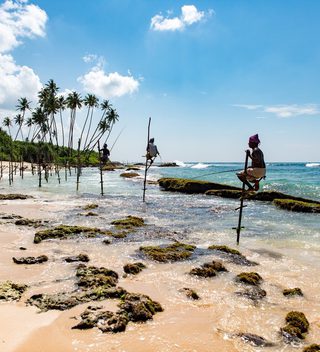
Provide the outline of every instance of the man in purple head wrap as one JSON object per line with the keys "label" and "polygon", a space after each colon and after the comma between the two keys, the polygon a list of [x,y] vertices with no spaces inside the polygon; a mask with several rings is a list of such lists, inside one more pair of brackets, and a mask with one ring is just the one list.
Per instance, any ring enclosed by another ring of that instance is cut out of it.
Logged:
{"label": "man in purple head wrap", "polygon": [[[246,152],[249,158],[252,160],[251,167],[247,168],[246,173],[245,170],[237,173],[238,178],[247,185],[249,190],[255,191],[259,191],[259,183],[260,179],[265,177],[266,173],[266,169],[263,152],[260,150],[258,146],[260,142],[258,134],[255,134],[249,138],[249,142],[248,144],[252,151],[248,150]],[[250,182],[254,184],[254,188],[250,183]]]}

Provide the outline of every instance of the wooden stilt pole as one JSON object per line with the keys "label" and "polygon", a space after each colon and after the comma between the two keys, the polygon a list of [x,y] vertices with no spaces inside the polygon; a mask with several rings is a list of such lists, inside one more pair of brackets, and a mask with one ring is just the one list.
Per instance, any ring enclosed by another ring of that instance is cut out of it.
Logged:
{"label": "wooden stilt pole", "polygon": [[79,138],[78,142],[78,146],[77,159],[77,174],[76,172],[77,178],[77,185],[76,190],[78,191],[79,189],[80,172],[81,171],[80,160],[80,144],[81,142]]}
{"label": "wooden stilt pole", "polygon": [[[147,153],[146,153],[145,170],[144,178],[143,195],[143,202],[145,202],[146,183],[148,167],[148,162]],[[150,137],[150,131],[151,117],[149,117],[148,128],[147,147],[148,146]]]}
{"label": "wooden stilt pole", "polygon": [[[245,184],[243,181],[242,188],[242,193],[240,201],[239,214],[238,225],[236,229],[237,235],[237,243],[239,246],[241,227],[242,215],[242,211],[245,206],[243,204],[245,192]],[[245,175],[247,171],[248,162],[248,158],[249,156],[247,152],[246,154],[245,164],[244,171]]]}
{"label": "wooden stilt pole", "polygon": [[99,161],[100,178],[101,192],[101,196],[105,195],[104,194],[103,181],[103,174],[102,170],[103,168],[101,156],[100,147],[100,142],[98,139],[98,145]]}

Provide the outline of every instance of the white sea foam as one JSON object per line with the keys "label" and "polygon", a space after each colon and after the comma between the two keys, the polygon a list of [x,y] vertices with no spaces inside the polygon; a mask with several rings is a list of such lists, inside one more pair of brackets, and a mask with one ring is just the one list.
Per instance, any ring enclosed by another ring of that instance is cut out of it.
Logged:
{"label": "white sea foam", "polygon": [[183,161],[175,160],[174,159],[174,163],[175,163],[180,167],[187,167],[188,165],[189,164],[185,164]]}
{"label": "white sea foam", "polygon": [[192,166],[191,168],[198,169],[204,169],[210,166],[209,164],[198,163],[198,164]]}
{"label": "white sea foam", "polygon": [[304,166],[309,167],[320,167],[320,163],[308,163]]}

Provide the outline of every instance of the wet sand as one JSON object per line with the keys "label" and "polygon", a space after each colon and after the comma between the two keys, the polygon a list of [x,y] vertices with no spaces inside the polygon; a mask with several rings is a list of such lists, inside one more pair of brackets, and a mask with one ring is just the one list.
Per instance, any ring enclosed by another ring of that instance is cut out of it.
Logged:
{"label": "wet sand", "polygon": [[[30,286],[19,302],[0,302],[0,340],[1,352],[35,352],[78,351],[82,352],[133,351],[145,352],[150,351],[195,351],[199,352],[220,351],[262,351],[260,347],[254,347],[232,336],[240,332],[254,333],[276,343],[276,347],[265,348],[269,351],[302,351],[304,345],[320,342],[320,301],[319,262],[310,262],[298,251],[293,248],[244,248],[242,253],[250,259],[261,263],[256,267],[243,267],[230,263],[224,263],[229,271],[213,278],[203,279],[188,275],[191,268],[214,259],[219,259],[214,255],[204,256],[191,261],[161,264],[144,259],[147,268],[136,276],[122,277],[124,264],[139,260],[135,254],[142,242],[131,242],[117,241],[108,246],[102,245],[100,240],[90,239],[82,240],[44,241],[37,245],[33,243],[35,228],[15,225],[11,222],[3,221],[0,227],[0,281],[11,280],[16,283],[26,284]],[[102,266],[114,270],[120,275],[118,285],[131,292],[146,294],[162,305],[164,311],[155,315],[153,319],[145,323],[134,323],[130,322],[125,332],[116,334],[103,333],[96,328],[88,330],[74,330],[70,329],[79,321],[79,315],[90,305],[102,306],[115,312],[117,300],[109,300],[86,303],[65,311],[52,311],[41,313],[34,307],[24,305],[26,299],[35,293],[55,293],[63,291],[72,291],[75,287],[74,273],[77,263],[64,263],[64,257],[86,252],[90,258],[89,265]],[[0,214],[14,214],[33,219],[45,219],[54,223],[59,223],[59,216],[65,211],[75,208],[75,204],[62,204],[58,201],[49,201],[37,198],[24,201],[3,201],[0,206]],[[310,323],[310,331],[305,341],[297,348],[284,344],[279,334],[280,328],[285,325],[284,317],[291,309],[304,312]],[[261,287],[267,291],[267,298],[257,305],[246,299],[235,295],[241,286],[233,281],[235,275],[244,271],[257,271],[265,279]],[[15,265],[11,257],[36,256],[46,254],[49,258],[48,262],[34,265]],[[306,295],[302,298],[287,298],[282,295],[282,289],[299,286]],[[180,290],[185,287],[193,288],[201,298],[197,301],[191,300]],[[20,250],[21,246],[28,249],[24,251]],[[320,253],[312,253],[314,258]]]}

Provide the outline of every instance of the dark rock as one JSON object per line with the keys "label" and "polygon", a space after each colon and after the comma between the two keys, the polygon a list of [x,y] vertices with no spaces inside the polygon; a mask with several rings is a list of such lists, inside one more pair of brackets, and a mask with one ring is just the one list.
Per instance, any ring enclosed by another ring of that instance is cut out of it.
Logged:
{"label": "dark rock", "polygon": [[87,237],[96,237],[100,235],[107,235],[106,231],[104,231],[98,228],[94,228],[79,226],[60,225],[51,229],[43,230],[36,232],[34,239],[34,243],[39,243],[44,240],[51,239],[65,239],[74,237],[78,237],[81,235]]}
{"label": "dark rock", "polygon": [[22,218],[23,219],[19,219],[15,221],[15,225],[24,226],[30,226],[37,227],[41,226],[41,220],[24,219]]}
{"label": "dark rock", "polygon": [[184,288],[179,291],[181,291],[185,293],[188,298],[195,300],[199,300],[200,298],[198,294],[193,290],[189,288]]}
{"label": "dark rock", "polygon": [[98,208],[98,204],[92,203],[86,205],[81,209],[86,210],[92,210]]}
{"label": "dark rock", "polygon": [[124,172],[126,173],[122,173],[121,172],[120,177],[127,178],[134,178],[140,176],[140,174],[133,172]]}
{"label": "dark rock", "polygon": [[27,248],[25,247],[19,247],[20,250],[27,250]]}
{"label": "dark rock", "polygon": [[50,310],[61,310],[61,311],[69,309],[81,303],[83,303],[78,298],[77,294],[67,293],[58,293],[56,294],[36,294],[30,297],[26,302],[27,305],[32,305],[37,307],[44,312]]}
{"label": "dark rock", "polygon": [[294,288],[292,289],[284,289],[283,291],[283,295],[286,296],[303,296],[303,293],[301,289],[299,288]]}
{"label": "dark rock", "polygon": [[86,213],[83,215],[88,217],[89,216],[98,216],[98,214],[94,212],[87,212],[89,213]]}
{"label": "dark rock", "polygon": [[248,288],[241,291],[238,291],[234,293],[239,296],[244,297],[253,301],[256,302],[262,299],[267,295],[266,291],[262,289],[258,286],[253,286],[255,287]]}
{"label": "dark rock", "polygon": [[258,273],[254,272],[245,272],[238,274],[236,277],[236,281],[242,283],[256,286],[260,284],[262,280],[262,278]]}
{"label": "dark rock", "polygon": [[23,293],[27,290],[28,286],[26,285],[13,283],[12,281],[7,281],[0,283],[0,301],[19,301]]}
{"label": "dark rock", "polygon": [[245,343],[249,343],[251,345],[255,347],[271,347],[275,346],[275,344],[266,340],[266,339],[258,335],[253,334],[249,333],[240,333],[236,335],[241,338]]}
{"label": "dark rock", "polygon": [[163,163],[157,166],[162,167],[179,167],[179,165],[178,165],[174,162],[170,162],[166,163]]}
{"label": "dark rock", "polygon": [[73,256],[65,258],[65,261],[69,263],[72,262],[88,262],[89,260],[89,258],[87,254],[80,254],[76,256]]}
{"label": "dark rock", "polygon": [[129,167],[125,170],[128,171],[139,171],[142,170],[138,167]]}
{"label": "dark rock", "polygon": [[223,245],[212,245],[208,247],[208,249],[217,251],[223,254],[223,257],[229,261],[237,265],[248,266],[254,266],[259,264],[257,263],[249,260],[237,250],[231,248]]}
{"label": "dark rock", "polygon": [[291,199],[275,199],[273,202],[275,205],[283,209],[292,211],[296,212],[311,213],[320,213],[320,204],[314,203],[316,202],[311,202],[299,201]]}
{"label": "dark rock", "polygon": [[192,245],[189,245],[178,242],[172,244],[167,246],[152,246],[140,247],[139,250],[143,252],[149,258],[159,262],[171,262],[183,260],[190,258],[196,247]]}
{"label": "dark rock", "polygon": [[212,261],[211,263],[204,263],[201,267],[193,268],[190,272],[189,274],[204,277],[212,277],[216,276],[217,272],[222,272],[222,271],[226,272],[227,270],[223,265],[221,262]]}
{"label": "dark rock", "polygon": [[123,269],[126,274],[131,274],[135,275],[141,272],[146,267],[143,263],[139,262],[135,262],[137,263],[132,263],[126,264],[123,268]]}
{"label": "dark rock", "polygon": [[320,351],[320,345],[318,344],[313,344],[311,345],[310,345],[304,348],[303,351],[304,352],[316,352]]}
{"label": "dark rock", "polygon": [[106,245],[110,245],[111,243],[111,241],[107,239],[104,239],[102,242]]}
{"label": "dark rock", "polygon": [[160,187],[167,191],[187,193],[191,194],[196,193],[204,193],[209,190],[214,189],[226,189],[241,190],[240,188],[226,185],[220,184],[204,181],[198,181],[185,179],[175,178],[162,178],[158,180]]}
{"label": "dark rock", "polygon": [[304,339],[309,329],[309,323],[307,319],[304,314],[304,313],[296,311],[292,311],[288,313],[286,317],[286,321],[287,325],[285,327],[281,328],[281,332],[285,342],[290,343],[296,341],[300,339]]}
{"label": "dark rock", "polygon": [[34,257],[31,256],[27,257],[16,258],[14,257],[12,258],[14,262],[14,263],[19,264],[26,264],[30,265],[33,264],[37,264],[42,263],[48,261],[48,257],[45,255],[40,255],[42,256]]}
{"label": "dark rock", "polygon": [[118,275],[115,271],[101,267],[102,268],[98,268],[93,266],[88,267],[83,264],[80,264],[77,269],[76,275],[79,279],[77,285],[83,289],[89,289],[96,288],[101,286],[109,288],[117,285],[118,279]]}
{"label": "dark rock", "polygon": [[33,198],[34,197],[26,195],[20,194],[0,194],[0,200],[23,200],[31,198]]}
{"label": "dark rock", "polygon": [[242,196],[242,190],[225,189],[215,190],[214,190],[211,189],[205,192],[206,195],[211,195],[225,198],[238,199]]}

